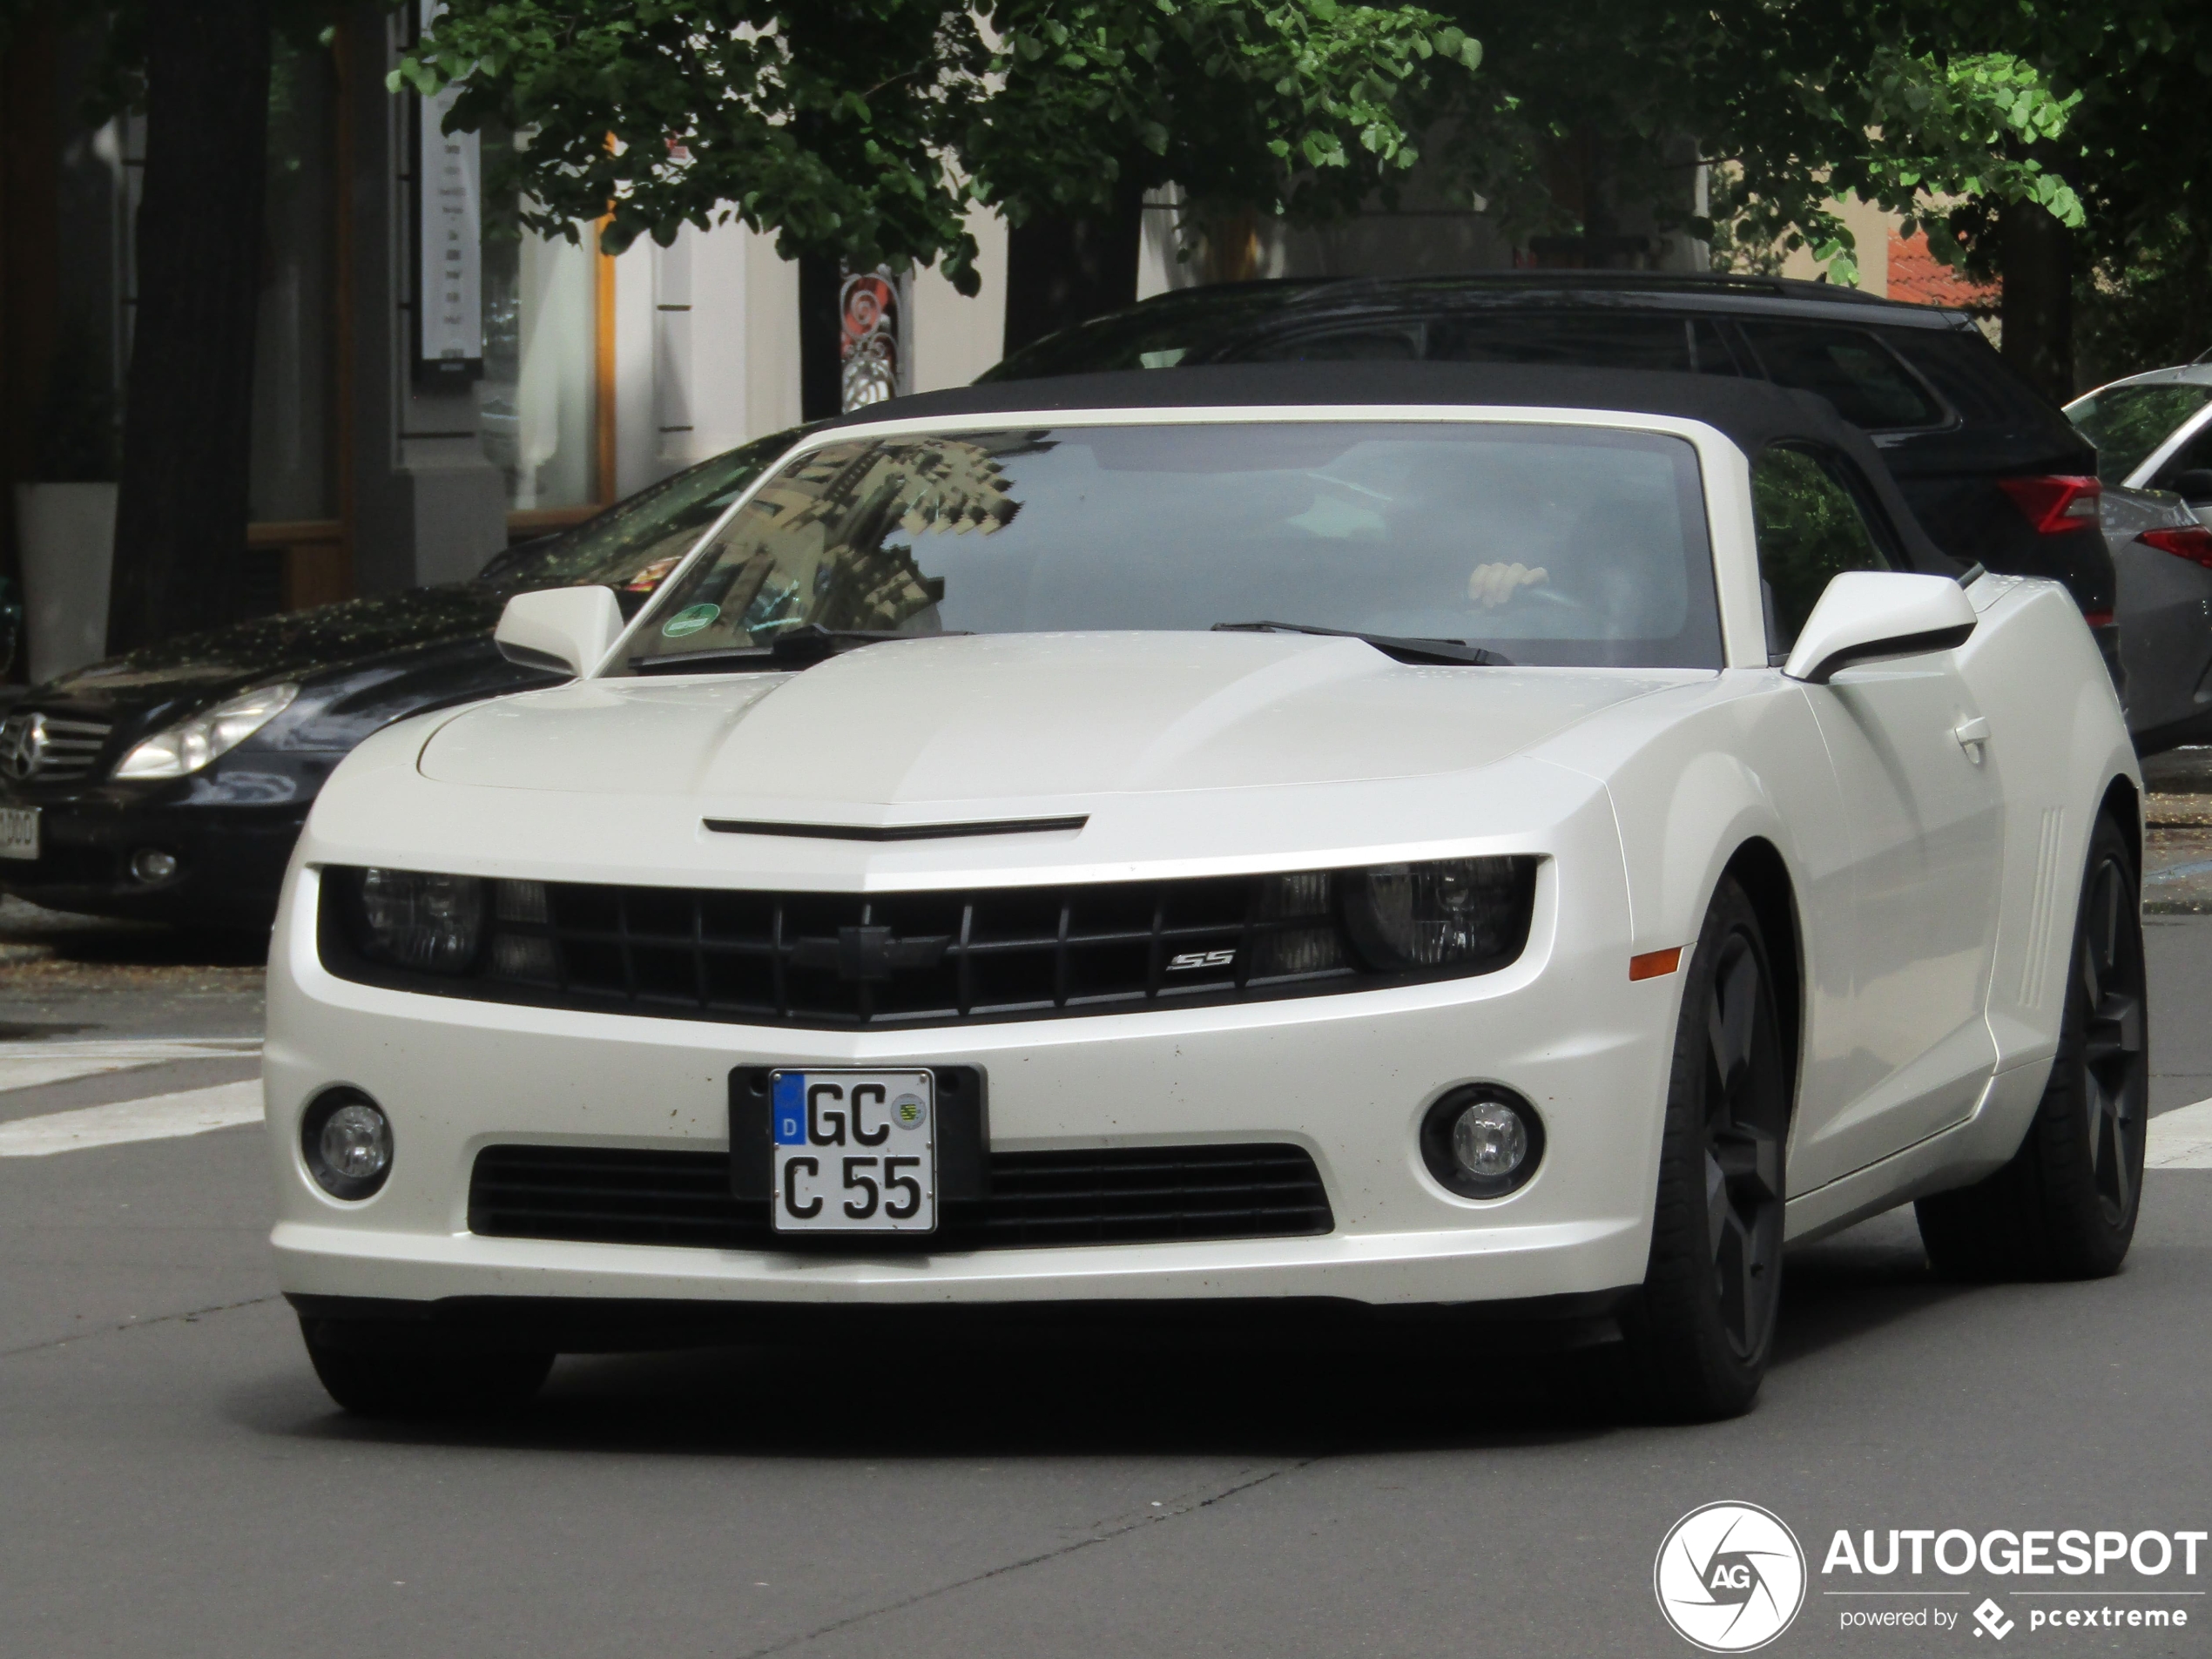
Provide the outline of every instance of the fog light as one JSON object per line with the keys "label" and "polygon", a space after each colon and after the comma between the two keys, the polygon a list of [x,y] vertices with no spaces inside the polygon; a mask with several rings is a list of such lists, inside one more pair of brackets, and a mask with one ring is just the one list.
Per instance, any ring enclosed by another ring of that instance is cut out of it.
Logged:
{"label": "fog light", "polygon": [[152,848],[140,848],[132,854],[129,867],[133,878],[143,883],[152,884],[167,880],[177,873],[179,860],[170,853]]}
{"label": "fog light", "polygon": [[1474,1085],[1453,1090],[1433,1105],[1423,1119],[1420,1137],[1423,1159],[1433,1176],[1450,1190],[1470,1198],[1501,1197],[1524,1185],[1534,1174],[1543,1153],[1544,1136],[1541,1120],[1532,1105],[1513,1092],[1494,1085]]}
{"label": "fog light", "polygon": [[337,1198],[357,1201],[373,1195],[383,1184],[391,1167],[394,1149],[390,1121],[374,1100],[358,1089],[341,1088],[327,1090],[312,1102],[301,1119],[301,1149],[304,1163],[319,1185]]}
{"label": "fog light", "polygon": [[1520,1116],[1501,1102],[1484,1101],[1464,1109],[1453,1123],[1451,1145],[1454,1160],[1461,1170],[1478,1180],[1500,1180],[1511,1177],[1525,1160],[1529,1139]]}
{"label": "fog light", "polygon": [[370,1106],[354,1103],[339,1109],[324,1124],[319,1141],[323,1162],[335,1173],[349,1180],[367,1180],[379,1175],[389,1165],[389,1126],[381,1113]]}

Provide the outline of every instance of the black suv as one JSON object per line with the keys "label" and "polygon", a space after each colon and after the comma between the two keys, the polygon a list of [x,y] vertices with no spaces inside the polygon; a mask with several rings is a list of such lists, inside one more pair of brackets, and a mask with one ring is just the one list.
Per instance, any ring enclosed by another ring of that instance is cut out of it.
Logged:
{"label": "black suv", "polygon": [[1551,271],[1417,279],[1285,280],[1174,291],[1042,339],[1012,354],[983,379],[1021,380],[1100,370],[1246,361],[1374,359],[1602,366],[1760,378],[1822,395],[1878,447],[1913,511],[1938,544],[1964,563],[2065,582],[2117,670],[2114,567],[2100,527],[2095,451],[2067,420],[2011,371],[1964,314],[1894,302],[1824,284],[1752,277]]}

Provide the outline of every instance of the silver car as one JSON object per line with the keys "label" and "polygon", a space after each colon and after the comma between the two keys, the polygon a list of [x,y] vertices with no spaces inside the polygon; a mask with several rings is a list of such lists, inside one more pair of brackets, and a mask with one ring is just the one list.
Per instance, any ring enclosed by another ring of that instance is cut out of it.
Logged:
{"label": "silver car", "polygon": [[2098,448],[2101,520],[2118,577],[2116,608],[2130,732],[2142,754],[2212,739],[2212,361],[2200,361],[2112,381],[2066,406],[2066,414]]}

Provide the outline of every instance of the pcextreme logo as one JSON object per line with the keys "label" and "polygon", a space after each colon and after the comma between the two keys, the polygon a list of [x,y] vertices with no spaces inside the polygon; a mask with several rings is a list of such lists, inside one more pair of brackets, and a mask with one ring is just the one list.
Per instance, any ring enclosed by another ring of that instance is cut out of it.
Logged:
{"label": "pcextreme logo", "polygon": [[1807,1577],[1805,1558],[1793,1533],[1777,1515],[1756,1505],[1722,1501],[1701,1507],[1678,1520],[1662,1540],[1654,1566],[1654,1589],[1662,1614],[1676,1633],[1700,1649],[1715,1653],[1743,1653],[1765,1646],[1786,1631],[1804,1603]]}

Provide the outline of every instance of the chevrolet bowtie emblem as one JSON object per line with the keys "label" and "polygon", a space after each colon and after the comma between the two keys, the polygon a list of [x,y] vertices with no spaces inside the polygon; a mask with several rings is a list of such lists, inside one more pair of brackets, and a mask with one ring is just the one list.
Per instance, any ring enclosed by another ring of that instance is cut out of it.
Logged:
{"label": "chevrolet bowtie emblem", "polygon": [[953,941],[946,935],[896,938],[887,926],[840,927],[836,938],[800,938],[793,942],[792,961],[800,967],[833,969],[841,979],[850,981],[888,981],[899,969],[935,967]]}

